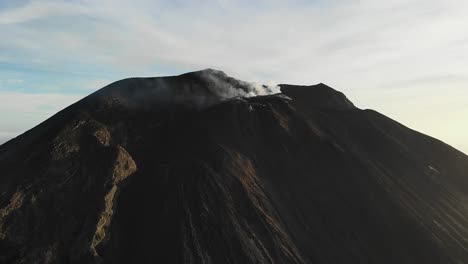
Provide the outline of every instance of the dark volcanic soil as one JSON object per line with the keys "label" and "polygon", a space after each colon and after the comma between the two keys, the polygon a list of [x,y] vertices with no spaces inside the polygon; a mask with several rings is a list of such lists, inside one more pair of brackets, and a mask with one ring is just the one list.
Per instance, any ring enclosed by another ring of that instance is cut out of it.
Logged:
{"label": "dark volcanic soil", "polygon": [[173,77],[122,80],[102,89],[64,110],[37,127],[0,147],[0,263],[344,263],[468,263],[468,157],[440,141],[411,130],[375,111],[358,109],[342,94],[323,84],[312,86],[280,85],[284,94],[222,100],[218,85],[248,90],[247,84],[210,70]]}

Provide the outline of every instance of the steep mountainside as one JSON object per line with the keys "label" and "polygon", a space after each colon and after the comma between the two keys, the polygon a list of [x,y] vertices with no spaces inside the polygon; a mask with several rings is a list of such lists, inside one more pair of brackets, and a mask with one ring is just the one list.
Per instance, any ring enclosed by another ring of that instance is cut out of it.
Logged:
{"label": "steep mountainside", "polygon": [[259,86],[234,79],[213,69],[171,77],[126,79],[110,85],[76,103],[19,137],[0,146],[0,263],[347,263],[468,263],[468,157],[442,142],[414,131],[374,111],[358,109],[342,94],[323,84],[311,86],[280,85],[282,94],[276,94],[278,87]]}

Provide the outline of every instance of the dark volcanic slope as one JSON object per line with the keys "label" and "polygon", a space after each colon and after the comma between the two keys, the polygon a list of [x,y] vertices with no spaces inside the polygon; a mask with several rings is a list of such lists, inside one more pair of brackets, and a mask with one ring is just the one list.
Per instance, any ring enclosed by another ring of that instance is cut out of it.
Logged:
{"label": "dark volcanic slope", "polygon": [[224,100],[227,91],[252,92],[248,84],[228,77],[220,72],[210,70],[173,77],[123,80],[108,86],[66,109],[34,129],[0,147],[0,263],[355,263],[468,263],[468,157],[444,143],[411,130],[377,112],[358,109],[342,94],[322,84],[311,86],[281,85],[284,94]]}

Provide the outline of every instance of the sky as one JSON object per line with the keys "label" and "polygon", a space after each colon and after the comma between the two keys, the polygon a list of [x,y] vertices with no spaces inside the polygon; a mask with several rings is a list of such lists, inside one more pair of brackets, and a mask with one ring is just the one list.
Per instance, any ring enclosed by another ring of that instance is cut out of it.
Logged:
{"label": "sky", "polygon": [[361,109],[374,109],[414,129],[442,140],[468,154],[468,55],[468,1],[452,0],[312,0],[267,1],[195,0],[146,1],[100,0],[47,1],[0,0],[0,143],[18,135],[38,124],[61,109],[111,82],[128,77],[177,75],[185,72],[209,68],[222,70],[231,76],[247,81],[266,83],[316,84],[322,82],[344,93]]}

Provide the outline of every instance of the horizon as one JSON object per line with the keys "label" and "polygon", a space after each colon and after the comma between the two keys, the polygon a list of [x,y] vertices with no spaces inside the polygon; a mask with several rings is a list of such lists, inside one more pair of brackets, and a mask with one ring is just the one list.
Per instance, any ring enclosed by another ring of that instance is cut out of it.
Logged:
{"label": "horizon", "polygon": [[324,83],[343,93],[359,108],[375,110],[415,130],[441,140],[464,153],[468,153],[468,140],[465,135],[468,129],[468,66],[465,62],[468,54],[467,4],[454,1],[401,1],[386,2],[342,0],[328,1],[261,1],[257,3],[225,1],[182,2],[176,1],[143,1],[132,4],[128,1],[7,1],[0,2],[0,25],[4,38],[0,46],[0,129],[0,144],[32,128],[67,106],[110,83],[133,76],[169,76],[206,68],[218,69],[237,79],[267,84],[288,83],[302,85]]}

